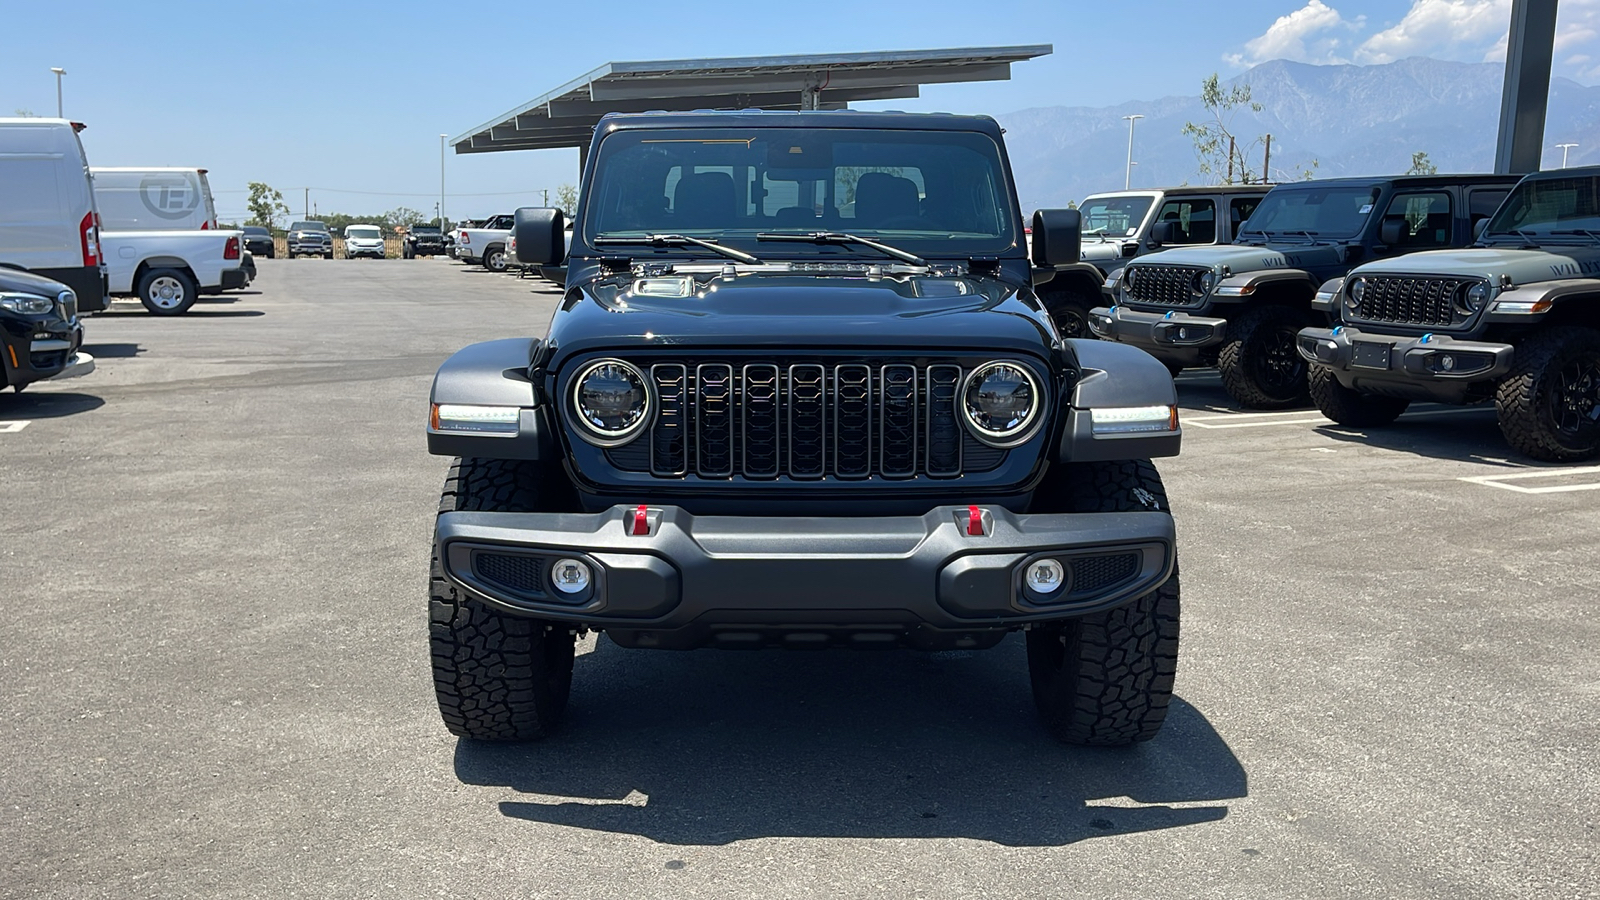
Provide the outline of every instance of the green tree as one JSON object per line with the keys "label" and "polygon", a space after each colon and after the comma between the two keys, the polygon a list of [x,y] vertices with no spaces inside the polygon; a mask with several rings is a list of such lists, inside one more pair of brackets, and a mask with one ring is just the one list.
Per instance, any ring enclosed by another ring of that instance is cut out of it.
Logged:
{"label": "green tree", "polygon": [[1412,154],[1411,166],[1405,174],[1410,175],[1438,175],[1438,166],[1431,162],[1427,153],[1420,151]]}
{"label": "green tree", "polygon": [[424,222],[425,218],[421,212],[407,207],[401,206],[386,212],[383,217],[384,221],[391,231],[402,228],[408,229],[412,226]]}
{"label": "green tree", "polygon": [[1201,96],[1204,107],[1211,116],[1211,122],[1186,122],[1181,133],[1192,138],[1201,175],[1216,182],[1226,184],[1260,182],[1266,180],[1266,173],[1251,169],[1251,160],[1262,155],[1254,152],[1254,148],[1264,143],[1264,138],[1259,136],[1243,144],[1233,130],[1233,121],[1239,111],[1261,112],[1264,106],[1252,99],[1249,84],[1237,84],[1225,90],[1221,87],[1218,73],[1213,73],[1203,81]]}
{"label": "green tree", "polygon": [[281,217],[290,215],[290,211],[284,202],[282,194],[265,183],[251,182],[248,185],[249,195],[247,206],[251,214],[248,224],[266,227],[270,229],[277,227],[277,220]]}
{"label": "green tree", "polygon": [[574,216],[578,201],[578,190],[573,184],[563,184],[556,190],[556,206],[564,212],[568,218]]}
{"label": "green tree", "polygon": [[33,117],[37,117],[36,113],[30,109],[24,108],[16,108],[14,111],[15,116],[24,118]]}

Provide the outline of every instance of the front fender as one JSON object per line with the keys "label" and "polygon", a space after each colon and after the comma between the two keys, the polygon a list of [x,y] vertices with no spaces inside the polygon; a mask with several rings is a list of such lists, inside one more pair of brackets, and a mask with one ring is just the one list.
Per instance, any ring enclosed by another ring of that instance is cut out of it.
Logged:
{"label": "front fender", "polygon": [[[445,361],[436,374],[430,394],[430,415],[427,431],[429,453],[436,455],[501,459],[552,459],[558,456],[549,408],[529,375],[530,363],[543,341],[532,338],[515,338],[482,342],[464,347]],[[512,408],[519,410],[515,432],[489,433],[462,431],[438,415],[441,406]]]}
{"label": "front fender", "polygon": [[1268,288],[1286,287],[1303,291],[1308,299],[1314,295],[1319,283],[1309,272],[1297,269],[1271,269],[1240,274],[1223,279],[1213,292],[1213,298],[1220,302],[1235,302],[1253,297]]}
{"label": "front fender", "polygon": [[[1179,455],[1182,433],[1176,418],[1176,391],[1171,374],[1163,363],[1139,348],[1120,343],[1087,339],[1069,339],[1062,341],[1064,351],[1076,360],[1080,374],[1073,391],[1058,443],[1058,460],[1074,462],[1153,458]],[[1167,423],[1150,422],[1150,430],[1122,432],[1096,432],[1093,411],[1151,409],[1161,408],[1169,410]]]}

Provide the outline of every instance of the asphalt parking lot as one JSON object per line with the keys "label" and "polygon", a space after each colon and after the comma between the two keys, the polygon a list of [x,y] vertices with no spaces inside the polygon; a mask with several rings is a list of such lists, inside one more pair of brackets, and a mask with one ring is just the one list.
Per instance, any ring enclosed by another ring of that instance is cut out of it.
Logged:
{"label": "asphalt parking lot", "polygon": [[484,747],[460,743],[440,725],[428,675],[425,596],[430,527],[447,461],[427,455],[422,432],[431,373],[450,352],[474,340],[542,331],[559,296],[535,283],[439,261],[261,260],[257,286],[167,320],[125,302],[86,323],[98,370],[86,378],[0,396],[0,454],[8,511],[0,525],[0,721],[0,897],[1408,897],[1600,897],[1600,684],[1595,669],[1600,560],[1600,466],[1544,467],[1509,458],[1489,411],[1421,408],[1369,439],[1308,412],[1239,414],[1210,372],[1184,373],[1185,454],[1160,464],[1176,511],[1183,562],[1184,629],[1175,709],[1157,740],[1127,751],[1057,745],[1033,719],[1020,638],[983,654],[632,652],[591,637],[580,647],[568,727],[542,745]]}

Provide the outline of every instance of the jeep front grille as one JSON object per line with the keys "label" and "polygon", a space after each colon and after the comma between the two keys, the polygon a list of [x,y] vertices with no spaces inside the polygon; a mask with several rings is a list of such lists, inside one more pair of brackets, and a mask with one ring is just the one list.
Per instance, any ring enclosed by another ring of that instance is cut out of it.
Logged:
{"label": "jeep front grille", "polygon": [[646,364],[658,405],[654,423],[638,442],[606,452],[612,464],[626,471],[647,471],[656,477],[840,479],[947,477],[992,470],[1003,462],[1007,453],[974,440],[956,417],[955,400],[965,371],[957,364],[770,362],[684,362]]}
{"label": "jeep front grille", "polygon": [[1196,294],[1193,289],[1196,279],[1207,269],[1195,267],[1149,264],[1137,264],[1129,267],[1129,273],[1134,278],[1127,288],[1130,304],[1166,307],[1191,307],[1200,305],[1204,300],[1204,296]]}
{"label": "jeep front grille", "polygon": [[1375,275],[1363,277],[1365,285],[1361,302],[1348,314],[1352,320],[1410,325],[1442,327],[1455,324],[1458,315],[1454,307],[1457,293],[1470,284],[1470,280],[1458,278]]}

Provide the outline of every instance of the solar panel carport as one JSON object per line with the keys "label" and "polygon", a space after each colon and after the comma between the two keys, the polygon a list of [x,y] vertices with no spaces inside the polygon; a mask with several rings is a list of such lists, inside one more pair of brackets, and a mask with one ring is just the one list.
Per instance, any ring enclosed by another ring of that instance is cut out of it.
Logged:
{"label": "solar panel carport", "polygon": [[1052,45],[1022,46],[642,62],[612,62],[451,140],[457,154],[568,147],[587,148],[599,119],[608,112],[713,109],[840,109],[855,101],[917,98],[922,84],[1009,80],[1011,64],[1052,53]]}

